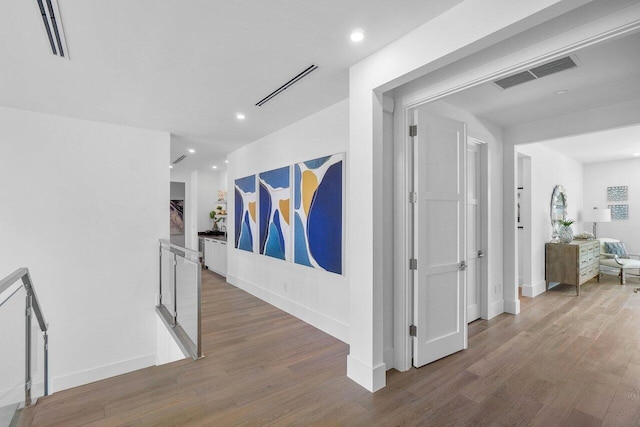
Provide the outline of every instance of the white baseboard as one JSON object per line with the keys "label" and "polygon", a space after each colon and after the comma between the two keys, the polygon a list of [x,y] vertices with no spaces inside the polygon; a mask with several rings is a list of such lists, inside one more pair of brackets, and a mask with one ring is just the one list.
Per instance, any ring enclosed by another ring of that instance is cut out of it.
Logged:
{"label": "white baseboard", "polygon": [[347,376],[354,381],[369,391],[374,392],[386,386],[386,365],[383,363],[375,367],[371,367],[350,355],[347,358]]}
{"label": "white baseboard", "polygon": [[526,297],[534,297],[541,294],[545,292],[546,288],[546,283],[544,280],[533,285],[523,285],[522,288],[522,295]]}
{"label": "white baseboard", "polygon": [[518,314],[520,311],[520,301],[518,300],[504,300],[504,312],[511,314]]}
{"label": "white baseboard", "polygon": [[310,308],[272,292],[256,284],[251,283],[240,278],[232,274],[228,274],[226,278],[227,282],[284,311],[290,314],[348,344],[349,342],[349,326]]}
{"label": "white baseboard", "polygon": [[119,375],[155,365],[156,359],[156,354],[152,353],[147,355],[101,366],[94,368],[52,378],[51,381],[51,388],[52,392],[56,392]]}
{"label": "white baseboard", "polygon": [[487,321],[488,320],[501,314],[505,312],[504,302],[503,298],[498,300],[489,302],[487,317]]}

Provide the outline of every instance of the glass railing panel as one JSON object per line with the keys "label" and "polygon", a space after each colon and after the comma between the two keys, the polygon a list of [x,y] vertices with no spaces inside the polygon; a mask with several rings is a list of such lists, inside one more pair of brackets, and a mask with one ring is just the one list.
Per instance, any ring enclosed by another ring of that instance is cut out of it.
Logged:
{"label": "glass railing panel", "polygon": [[160,281],[161,303],[157,308],[157,312],[184,353],[196,359],[201,357],[200,321],[201,253],[197,251],[188,249],[172,244],[168,241],[161,239],[159,243],[160,247]]}
{"label": "glass railing panel", "polygon": [[178,323],[187,334],[195,345],[198,341],[198,331],[199,325],[198,320],[199,298],[199,290],[200,282],[199,278],[200,270],[200,264],[177,255],[176,274],[177,318]]}
{"label": "glass railing panel", "polygon": [[45,395],[45,351],[43,334],[38,325],[37,322],[32,319],[31,338],[32,343],[31,352],[31,376],[32,380],[31,397],[33,401]]}
{"label": "glass railing panel", "polygon": [[[25,401],[25,356],[26,352],[25,345],[25,326],[26,292],[24,288],[17,286],[0,295],[0,326],[0,341],[1,345],[0,356],[0,408],[6,408]],[[2,416],[5,417],[5,410],[1,410]],[[5,300],[12,293],[11,297]]]}
{"label": "glass railing panel", "polygon": [[163,246],[161,248],[161,286],[162,304],[165,306],[172,316],[175,315],[176,311],[174,293],[174,255],[170,250]]}

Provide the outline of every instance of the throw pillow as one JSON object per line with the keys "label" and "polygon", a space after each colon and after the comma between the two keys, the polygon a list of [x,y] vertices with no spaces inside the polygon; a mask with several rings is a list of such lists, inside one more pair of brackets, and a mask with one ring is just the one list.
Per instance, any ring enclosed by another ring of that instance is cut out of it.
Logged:
{"label": "throw pillow", "polygon": [[610,254],[618,255],[619,258],[628,258],[628,257],[625,246],[623,242],[604,242],[606,252]]}

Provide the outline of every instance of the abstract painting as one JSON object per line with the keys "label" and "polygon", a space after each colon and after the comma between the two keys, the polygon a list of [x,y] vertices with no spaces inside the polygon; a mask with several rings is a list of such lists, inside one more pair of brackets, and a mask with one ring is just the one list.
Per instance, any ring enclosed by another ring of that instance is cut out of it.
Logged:
{"label": "abstract painting", "polygon": [[170,235],[180,235],[184,234],[184,220],[183,216],[184,210],[184,200],[170,200]]}
{"label": "abstract painting", "polygon": [[615,221],[618,220],[628,220],[629,215],[628,210],[628,205],[624,204],[620,204],[616,205],[608,205],[608,207],[611,211],[611,219]]}
{"label": "abstract painting", "polygon": [[617,186],[615,187],[607,187],[607,201],[627,201],[628,195],[628,186]]}
{"label": "abstract painting", "polygon": [[259,253],[272,257],[287,260],[291,260],[291,245],[290,204],[291,196],[290,173],[291,167],[285,167],[265,172],[259,174],[259,240],[260,244]]}
{"label": "abstract painting", "polygon": [[255,246],[254,241],[257,229],[256,218],[257,213],[256,178],[255,174],[235,180],[235,248],[251,252],[255,252]]}
{"label": "abstract painting", "polygon": [[344,152],[300,163],[294,165],[294,262],[303,265],[339,274],[343,273],[343,184]]}

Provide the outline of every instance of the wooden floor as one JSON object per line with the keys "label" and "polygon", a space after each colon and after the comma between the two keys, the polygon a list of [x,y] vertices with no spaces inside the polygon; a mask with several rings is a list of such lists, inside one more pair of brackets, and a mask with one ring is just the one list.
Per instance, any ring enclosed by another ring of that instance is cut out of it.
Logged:
{"label": "wooden floor", "polygon": [[637,278],[622,287],[613,276],[598,283],[594,280],[584,285],[578,298],[573,287],[562,285],[534,299],[522,298],[521,315],[502,315],[489,321],[476,321],[469,326],[469,349],[424,367],[401,373],[394,370],[387,373],[387,387],[376,393],[369,393],[345,377],[347,345],[239,290],[207,271],[203,273],[203,320],[205,359],[196,362],[185,360],[158,367],[154,367],[57,393],[43,399],[25,412],[21,425],[102,426],[135,425],[195,425],[218,426],[309,425],[387,426],[406,425],[458,425],[623,426],[640,425],[640,293],[635,293]]}

